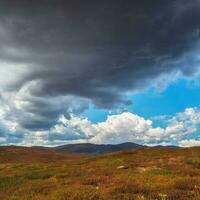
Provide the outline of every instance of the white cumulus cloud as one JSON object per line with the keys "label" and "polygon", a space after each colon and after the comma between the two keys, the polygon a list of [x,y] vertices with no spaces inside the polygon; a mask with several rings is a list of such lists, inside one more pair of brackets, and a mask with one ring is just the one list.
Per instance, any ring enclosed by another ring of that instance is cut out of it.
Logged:
{"label": "white cumulus cloud", "polygon": [[200,140],[192,139],[188,139],[190,140],[183,140],[179,142],[179,145],[183,147],[199,146],[200,146]]}
{"label": "white cumulus cloud", "polygon": [[200,111],[196,108],[188,108],[184,111],[176,114],[167,120],[167,124],[165,128],[157,127],[153,127],[153,121],[144,118],[140,116],[130,112],[124,112],[120,114],[112,115],[108,116],[106,121],[97,123],[93,123],[86,118],[82,118],[74,116],[70,119],[65,119],[64,115],[60,120],[60,123],[51,129],[51,138],[62,139],[84,139],[81,141],[86,142],[84,141],[95,143],[108,143],[133,142],[152,145],[155,144],[161,144],[165,143],[169,144],[173,142],[179,144],[179,142],[192,136],[197,130],[197,126],[200,122]]}
{"label": "white cumulus cloud", "polygon": [[149,145],[166,144],[176,144],[182,146],[196,146],[200,145],[199,139],[195,139],[197,136],[198,126],[200,123],[200,111],[196,108],[187,108],[182,112],[177,113],[173,116],[165,118],[165,127],[155,126],[154,127],[153,120],[146,119],[136,114],[129,112],[124,112],[117,114],[109,115],[105,121],[97,123],[93,123],[88,118],[75,115],[71,115],[69,119],[63,115],[59,118],[56,124],[48,130],[30,130],[22,128],[19,124],[15,122],[10,118],[5,118],[6,108],[5,106],[4,110],[0,110],[0,112],[2,119],[0,126],[0,143],[4,144],[9,143],[16,143],[26,145],[56,145],[68,143],[88,142],[95,143],[113,143],[132,142]]}

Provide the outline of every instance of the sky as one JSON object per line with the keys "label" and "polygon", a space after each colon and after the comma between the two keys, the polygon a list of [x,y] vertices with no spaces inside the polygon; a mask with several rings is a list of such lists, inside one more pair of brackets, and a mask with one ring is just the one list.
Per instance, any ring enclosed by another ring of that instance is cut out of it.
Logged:
{"label": "sky", "polygon": [[0,0],[0,145],[20,145],[31,146],[35,145],[52,146],[65,144],[86,142],[100,144],[115,144],[125,142],[133,142],[150,146],[159,145],[200,146],[200,4],[200,0],[170,0],[166,1],[156,0],[116,0],[29,0]]}

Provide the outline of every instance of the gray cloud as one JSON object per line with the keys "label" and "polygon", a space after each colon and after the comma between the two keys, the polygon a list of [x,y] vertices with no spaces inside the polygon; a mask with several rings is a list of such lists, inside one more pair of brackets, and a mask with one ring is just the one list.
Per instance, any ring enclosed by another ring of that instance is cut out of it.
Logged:
{"label": "gray cloud", "polygon": [[[1,42],[0,51],[0,61],[16,68],[16,72],[21,72],[4,86],[3,91],[16,94],[14,101],[18,103],[11,115],[16,116],[16,121],[23,127],[30,130],[48,129],[54,125],[62,113],[69,117],[71,112],[80,113],[92,103],[96,106],[104,108],[111,108],[120,104],[130,104],[130,100],[126,99],[125,92],[139,90],[148,86],[150,82],[165,74],[178,72],[186,76],[193,76],[197,71],[199,61],[195,54],[199,52],[200,20],[200,0],[187,1],[173,0],[163,2],[159,0],[152,1],[146,0],[127,1],[117,0],[104,1],[56,0],[24,1],[20,0],[14,1],[0,1],[0,38]],[[20,92],[24,94],[18,98]],[[4,80],[5,76],[0,78]]]}
{"label": "gray cloud", "polygon": [[25,131],[20,132],[22,131],[19,130],[10,130],[8,126],[7,128],[5,125],[6,124],[0,123],[0,145],[7,144],[16,144],[22,142],[24,139],[24,137],[26,133]]}

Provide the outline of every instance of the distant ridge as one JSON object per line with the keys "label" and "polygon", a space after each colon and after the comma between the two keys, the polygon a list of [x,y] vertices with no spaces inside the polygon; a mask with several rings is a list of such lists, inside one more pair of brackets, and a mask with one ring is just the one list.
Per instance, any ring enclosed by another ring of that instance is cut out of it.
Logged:
{"label": "distant ridge", "polygon": [[70,144],[54,147],[55,150],[61,151],[74,153],[91,154],[100,154],[109,153],[126,150],[134,148],[140,148],[144,146],[135,143],[127,142],[128,143],[114,144],[100,144],[84,143],[74,144]]}
{"label": "distant ridge", "polygon": [[[32,160],[29,158],[31,154],[32,159],[33,158],[45,159],[48,157],[52,159],[55,155],[56,160],[59,156],[61,159],[64,154],[65,156],[64,157],[71,155],[73,158],[73,156],[77,157],[79,155],[77,154],[93,155],[97,155],[115,152],[121,151],[125,151],[130,149],[141,148],[178,148],[180,147],[171,145],[167,146],[161,146],[161,145],[150,147],[143,145],[135,144],[137,143],[125,142],[127,143],[115,144],[96,144],[88,143],[68,144],[54,147],[36,146],[28,147],[11,145],[9,146],[0,146],[0,156],[4,156],[2,155],[6,152],[11,155],[7,157],[17,156],[17,157],[24,156],[24,160]],[[5,160],[7,159],[6,157]]]}
{"label": "distant ridge", "polygon": [[155,146],[153,147],[162,148],[181,148],[179,146],[171,145],[164,146],[160,145]]}
{"label": "distant ridge", "polygon": [[60,152],[56,151],[52,148],[40,147],[32,147],[16,146],[13,145],[9,146],[0,146],[0,163],[30,163],[47,162],[51,162],[60,161],[64,160],[69,161],[75,160],[83,157],[83,155],[79,155],[74,153]]}

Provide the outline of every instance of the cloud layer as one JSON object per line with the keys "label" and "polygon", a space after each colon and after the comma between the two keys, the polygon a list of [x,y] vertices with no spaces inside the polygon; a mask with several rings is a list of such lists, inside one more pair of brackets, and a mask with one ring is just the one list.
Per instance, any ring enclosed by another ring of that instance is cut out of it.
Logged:
{"label": "cloud layer", "polygon": [[185,143],[184,141],[195,134],[200,123],[200,111],[195,108],[187,108],[184,112],[178,113],[167,120],[166,127],[162,128],[153,126],[153,122],[135,114],[129,112],[125,112],[120,114],[108,116],[107,120],[96,124],[92,124],[88,119],[81,119],[76,117],[72,117],[69,121],[64,118],[61,118],[61,124],[57,126],[54,130],[59,130],[60,127],[62,131],[53,131],[53,133],[59,134],[63,134],[68,133],[68,129],[74,130],[75,135],[82,135],[84,132],[85,139],[89,138],[88,141],[95,143],[111,143],[130,142],[134,142],[142,144],[154,145],[159,144],[175,144],[184,145]]}
{"label": "cloud layer", "polygon": [[68,143],[86,142],[97,143],[111,143],[132,142],[149,145],[168,145],[193,146],[199,145],[199,140],[195,136],[196,133],[200,124],[200,111],[196,108],[187,108],[184,112],[178,113],[172,117],[164,118],[166,125],[165,127],[156,127],[153,125],[153,121],[146,119],[130,112],[124,112],[120,114],[108,116],[106,121],[97,123],[93,123],[86,118],[72,115],[68,120],[64,115],[60,117],[56,124],[49,130],[24,131],[27,129],[19,129],[16,123],[4,120],[4,124],[0,126],[5,128],[0,131],[0,144],[9,144],[42,145],[56,145]]}
{"label": "cloud layer", "polygon": [[[152,84],[159,88],[165,87],[168,82],[181,76],[188,77],[196,76],[199,70],[200,6],[200,0],[171,0],[163,2],[159,0],[152,1],[146,0],[126,1],[120,0],[102,1],[59,0],[50,0],[30,1],[20,0],[16,1],[2,0],[0,4],[0,107],[2,114],[0,129],[1,141],[5,143],[5,133],[7,138],[12,137],[12,132],[16,137],[15,141],[20,141],[24,134],[34,138],[34,133],[46,135],[52,141],[59,137],[58,133],[65,128],[57,124],[58,120],[63,116],[72,123],[72,116],[80,114],[92,104],[97,107],[108,109],[112,109],[116,107],[130,105],[130,100],[125,96],[129,92],[140,91]],[[143,140],[148,142],[148,136],[152,135],[153,141],[158,137],[164,136],[169,132],[172,138],[177,140],[175,133],[179,131],[187,134],[187,128],[174,119],[166,130],[153,128],[151,122],[129,113],[125,113],[121,115],[109,117],[107,121],[97,125],[90,124],[94,133],[80,129],[75,139],[87,139],[92,137],[94,142],[107,141],[116,142],[112,134],[116,135],[116,141],[125,139],[129,140],[139,137],[138,141]],[[125,136],[121,136],[123,129],[118,121],[125,120],[129,123],[136,123],[131,133],[125,131]],[[77,129],[72,126],[67,136],[63,132],[63,140],[73,139]],[[110,123],[119,128],[121,133],[106,129]],[[55,134],[48,136],[53,130]],[[143,127],[140,131],[138,126]]]}

